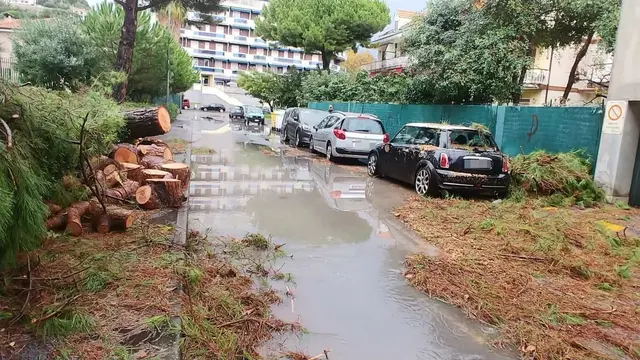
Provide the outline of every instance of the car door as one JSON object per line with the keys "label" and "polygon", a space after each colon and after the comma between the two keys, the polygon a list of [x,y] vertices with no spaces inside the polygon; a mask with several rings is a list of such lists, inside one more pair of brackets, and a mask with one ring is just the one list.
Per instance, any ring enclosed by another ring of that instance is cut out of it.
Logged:
{"label": "car door", "polygon": [[299,112],[298,108],[294,108],[291,113],[289,117],[289,121],[288,132],[289,139],[291,139],[295,142],[295,135],[299,122]]}
{"label": "car door", "polygon": [[412,140],[407,140],[406,151],[401,152],[400,157],[403,161],[402,168],[398,171],[403,174],[407,182],[413,182],[415,173],[417,169],[418,163],[422,160],[421,153],[424,151],[435,152],[440,147],[441,135],[440,137],[441,131],[439,129],[424,127],[420,127]]}
{"label": "car door", "polygon": [[316,142],[316,149],[322,153],[326,153],[327,141],[328,141],[333,130],[334,125],[339,121],[339,117],[333,114],[324,125],[321,129],[319,129],[317,133],[318,138]]}
{"label": "car door", "polygon": [[385,173],[388,176],[404,182],[411,182],[410,178],[407,174],[407,168],[406,160],[411,150],[412,143],[419,130],[419,128],[411,126],[404,126],[389,143],[388,152],[386,147],[383,147],[383,151],[386,152]]}
{"label": "car door", "polygon": [[313,148],[318,151],[319,145],[319,141],[320,143],[318,132],[320,129],[324,128],[325,124],[330,120],[332,116],[327,116],[316,125],[313,127],[312,136],[312,140],[311,138]]}

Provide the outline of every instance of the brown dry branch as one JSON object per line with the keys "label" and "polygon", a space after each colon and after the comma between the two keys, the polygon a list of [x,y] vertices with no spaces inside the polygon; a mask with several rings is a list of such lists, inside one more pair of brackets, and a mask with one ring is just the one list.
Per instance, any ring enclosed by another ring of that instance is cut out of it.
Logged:
{"label": "brown dry branch", "polygon": [[[640,259],[639,240],[623,241],[599,225],[604,221],[615,224],[640,222],[640,211],[619,209],[612,206],[583,210],[576,208],[540,208],[533,200],[522,203],[504,202],[487,210],[484,202],[453,199],[422,199],[412,196],[403,206],[395,210],[398,217],[427,241],[439,247],[443,255],[434,258],[417,253],[406,260],[406,278],[418,289],[463,309],[469,316],[497,327],[502,335],[494,344],[499,347],[514,345],[528,358],[539,359],[567,358],[576,359],[617,358],[623,353],[630,358],[638,358],[640,324],[637,313],[640,296],[636,290],[640,285],[640,278],[637,266]],[[465,236],[457,236],[465,230],[469,229]],[[582,246],[575,246],[578,237]]]}

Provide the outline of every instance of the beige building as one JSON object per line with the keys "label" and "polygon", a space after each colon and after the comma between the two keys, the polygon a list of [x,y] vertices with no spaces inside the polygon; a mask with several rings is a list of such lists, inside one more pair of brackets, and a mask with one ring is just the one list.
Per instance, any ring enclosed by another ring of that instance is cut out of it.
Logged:
{"label": "beige building", "polygon": [[14,32],[20,25],[20,20],[13,18],[9,16],[5,16],[4,18],[0,19],[0,57],[3,61],[12,57],[12,37]]}
{"label": "beige building", "polygon": [[[548,104],[556,106],[560,104],[575,58],[580,46],[573,46],[556,49],[552,53],[551,49],[538,49],[532,67],[526,74],[524,82],[521,105],[543,105]],[[609,81],[613,59],[612,54],[605,53],[598,45],[598,39],[592,41],[587,53],[580,63],[577,70],[578,75],[567,100],[567,105],[579,106],[588,104],[601,103],[603,98],[598,96],[606,90]]]}
{"label": "beige building", "polygon": [[389,72],[402,72],[407,65],[408,59],[404,52],[403,44],[404,40],[404,35],[413,18],[419,15],[419,13],[405,10],[397,10],[389,26],[379,33],[374,35],[371,40],[371,44],[376,47],[377,55],[377,60],[372,63],[363,65],[362,69],[370,72],[371,74]]}

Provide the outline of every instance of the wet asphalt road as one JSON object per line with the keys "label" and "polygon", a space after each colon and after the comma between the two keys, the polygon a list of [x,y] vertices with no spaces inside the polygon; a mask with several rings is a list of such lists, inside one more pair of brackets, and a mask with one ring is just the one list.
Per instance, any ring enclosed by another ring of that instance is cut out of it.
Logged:
{"label": "wet asphalt road", "polygon": [[[242,237],[251,231],[271,235],[275,243],[286,243],[286,252],[294,257],[282,261],[282,271],[295,275],[295,285],[289,284],[295,294],[295,314],[291,310],[291,304],[287,301],[274,309],[276,315],[286,321],[298,321],[310,332],[299,337],[288,335],[274,341],[268,349],[273,349],[283,344],[287,349],[301,351],[313,355],[321,353],[323,349],[331,349],[330,359],[364,360],[457,359],[503,359],[484,344],[492,335],[492,330],[465,318],[463,314],[450,306],[428,298],[411,287],[402,277],[403,260],[411,252],[419,251],[432,252],[431,248],[393,218],[391,211],[412,189],[382,180],[367,178],[365,171],[351,171],[343,166],[329,165],[313,160],[313,155],[296,157],[278,154],[281,146],[276,134],[266,139],[262,127],[251,125],[247,130],[239,124],[230,124],[226,113],[220,114],[185,111],[175,124],[192,142],[192,148],[205,147],[215,149],[215,155],[191,155],[192,177],[189,202],[189,229],[207,231],[212,235]],[[285,283],[275,283],[274,287],[284,296]],[[267,155],[269,149],[275,150],[274,154]]]}

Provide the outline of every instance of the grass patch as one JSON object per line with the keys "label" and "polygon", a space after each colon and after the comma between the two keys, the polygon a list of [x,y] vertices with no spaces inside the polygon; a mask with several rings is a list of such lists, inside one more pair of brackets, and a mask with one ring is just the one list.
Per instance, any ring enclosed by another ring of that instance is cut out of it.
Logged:
{"label": "grass patch", "polygon": [[40,326],[36,328],[36,333],[45,338],[59,338],[76,333],[87,333],[94,329],[96,325],[94,318],[89,315],[75,312],[76,311],[66,311],[63,313],[44,321]]}
{"label": "grass patch", "polygon": [[[125,233],[96,234],[89,233],[77,238],[68,238],[64,241],[54,238],[45,238],[41,248],[30,253],[32,267],[39,258],[39,265],[32,269],[33,284],[29,304],[22,321],[10,325],[11,319],[0,318],[0,327],[9,333],[22,335],[18,337],[0,337],[0,358],[9,358],[26,344],[41,339],[46,342],[55,340],[58,358],[117,359],[128,359],[127,351],[120,344],[129,329],[137,329],[145,325],[145,320],[160,314],[170,314],[174,311],[172,300],[176,296],[167,288],[181,280],[172,267],[157,266],[162,255],[172,250],[162,239],[171,234],[172,228],[144,223],[137,223]],[[22,273],[19,279],[9,282],[0,296],[3,311],[14,314],[20,313],[29,285]],[[149,358],[153,358],[157,350],[145,348]],[[20,261],[25,262],[27,254],[21,254]],[[14,346],[9,345],[9,341],[15,342]]]}
{"label": "grass patch", "polygon": [[178,154],[185,153],[186,151],[186,146],[187,146],[189,142],[187,140],[179,138],[172,138],[166,141],[166,143],[173,154]]}
{"label": "grass patch", "polygon": [[[638,216],[640,212],[603,204],[587,209],[567,205],[565,193],[555,199],[527,198],[520,202],[507,200],[497,205],[482,201],[453,199],[423,199],[413,195],[402,207],[393,210],[396,216],[429,242],[437,246],[445,256],[429,257],[423,254],[412,255],[406,261],[408,279],[418,289],[461,308],[470,316],[497,327],[501,335],[494,341],[497,346],[511,344],[524,352],[530,346],[536,347],[534,358],[547,359],[561,358],[582,359],[607,358],[603,350],[618,348],[627,356],[634,357],[632,345],[640,328],[635,311],[639,299],[636,290],[640,284],[636,266],[640,261],[638,242],[629,231],[622,239],[601,226],[603,222],[619,227],[621,215]],[[602,349],[595,347],[593,343],[602,344]]]}
{"label": "grass patch", "polygon": [[209,155],[216,154],[216,152],[214,149],[206,147],[194,147],[193,149],[192,147],[191,153],[194,155]]}

